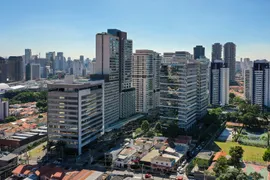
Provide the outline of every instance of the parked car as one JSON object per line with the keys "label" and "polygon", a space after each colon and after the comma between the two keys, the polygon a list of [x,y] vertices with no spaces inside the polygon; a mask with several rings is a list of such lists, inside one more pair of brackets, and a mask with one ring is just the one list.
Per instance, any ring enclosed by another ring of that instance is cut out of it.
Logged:
{"label": "parked car", "polygon": [[145,178],[151,178],[153,176],[150,174],[145,174]]}

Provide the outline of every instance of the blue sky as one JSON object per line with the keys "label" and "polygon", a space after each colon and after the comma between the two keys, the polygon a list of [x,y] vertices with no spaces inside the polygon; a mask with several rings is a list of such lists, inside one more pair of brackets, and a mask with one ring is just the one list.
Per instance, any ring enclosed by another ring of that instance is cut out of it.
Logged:
{"label": "blue sky", "polygon": [[43,58],[46,51],[57,51],[64,52],[65,57],[79,58],[80,53],[81,54],[91,58],[95,57],[95,33],[102,32],[109,28],[116,28],[128,32],[128,37],[133,40],[134,49],[152,49],[161,53],[169,51],[184,50],[192,52],[194,46],[200,44],[206,47],[206,54],[210,59],[211,49],[211,45],[216,42],[224,43],[229,41],[237,43],[237,58],[244,57],[248,57],[255,59],[266,58],[270,60],[270,0],[4,0],[0,2],[1,6],[0,25],[0,56],[19,55],[23,54],[25,48],[31,48],[34,55],[40,53]]}

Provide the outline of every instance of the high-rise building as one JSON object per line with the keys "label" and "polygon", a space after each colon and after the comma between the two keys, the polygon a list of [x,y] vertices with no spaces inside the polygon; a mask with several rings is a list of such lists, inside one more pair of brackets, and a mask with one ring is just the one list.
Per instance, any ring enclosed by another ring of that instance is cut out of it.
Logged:
{"label": "high-rise building", "polygon": [[20,56],[10,56],[7,61],[8,67],[8,82],[21,81],[22,81],[24,76],[23,73],[23,58]]}
{"label": "high-rise building", "polygon": [[76,77],[82,76],[82,72],[83,68],[82,70],[82,65],[80,60],[74,60],[72,64],[73,64],[73,75]]}
{"label": "high-rise building", "polygon": [[230,83],[236,82],[235,81],[235,72],[236,56],[236,46],[235,44],[231,42],[226,42],[228,43],[224,44],[224,60],[225,64],[227,64],[229,69],[230,69],[229,75]]}
{"label": "high-rise building", "polygon": [[245,99],[251,102],[252,100],[253,84],[253,70],[251,67],[249,68],[244,69],[244,95]]}
{"label": "high-rise building", "polygon": [[55,59],[55,69],[61,71],[65,70],[65,59],[63,53],[64,52],[57,52],[57,55]]}
{"label": "high-rise building", "polygon": [[204,58],[205,56],[205,48],[203,46],[199,45],[195,46],[197,47],[194,47],[193,51],[194,59]]}
{"label": "high-rise building", "polygon": [[160,119],[164,121],[168,121],[177,122],[178,126],[182,129],[187,130],[196,122],[197,108],[197,70],[198,62],[192,59],[190,53],[183,51],[175,52],[172,62],[166,63],[161,63],[160,80]]}
{"label": "high-rise building", "polygon": [[1,97],[0,100],[0,120],[3,120],[1,121],[5,120],[5,118],[9,116],[9,102],[7,101],[2,101]]}
{"label": "high-rise building", "polygon": [[32,53],[31,49],[25,49],[25,65],[28,65],[26,64],[31,63],[32,57]]}
{"label": "high-rise building", "polygon": [[64,81],[58,82],[60,81],[49,83],[48,86],[48,140],[53,142],[62,141],[66,143],[67,148],[78,149],[78,155],[82,154],[82,148],[87,145],[102,134],[104,131],[104,114],[103,99],[104,101],[103,91],[104,81],[86,81],[82,82],[74,80],[72,75],[66,76]]}
{"label": "high-rise building", "polygon": [[99,79],[101,78],[105,80],[104,97],[104,106],[105,112],[104,116],[105,120],[105,130],[109,130],[111,127],[119,122],[119,105],[120,101],[119,94],[120,96],[119,89],[119,37],[106,33],[98,33],[96,36],[96,59],[95,74],[90,76],[92,80]]}
{"label": "high-rise building", "polygon": [[79,59],[82,65],[84,66],[84,56],[82,55],[80,55],[80,59]]}
{"label": "high-rise building", "polygon": [[170,52],[164,52],[163,54],[162,63],[168,63],[172,61],[173,57],[175,54],[176,53]]}
{"label": "high-rise building", "polygon": [[53,74],[55,74],[56,69],[55,66],[56,66],[55,61],[55,52],[47,52],[46,54],[46,58],[49,62],[49,64]]}
{"label": "high-rise building", "polygon": [[222,45],[219,43],[214,43],[212,46],[212,60],[211,58],[212,61],[217,60],[222,60]]}
{"label": "high-rise building", "polygon": [[25,80],[27,81],[31,80],[31,65],[29,62],[25,67],[26,71],[25,69]]}
{"label": "high-rise building", "polygon": [[6,83],[7,81],[8,76],[8,72],[7,67],[8,67],[6,59],[5,59],[1,57],[0,58],[0,83]]}
{"label": "high-rise building", "polygon": [[211,62],[210,77],[210,104],[216,106],[223,106],[229,104],[229,69],[226,65],[222,60],[215,60]]}
{"label": "high-rise building", "polygon": [[264,106],[270,107],[270,75],[269,62],[266,60],[258,60],[254,61],[252,77],[252,97],[251,95],[252,100],[252,104],[256,104],[264,108]]}
{"label": "high-rise building", "polygon": [[40,64],[31,64],[31,69],[30,67],[31,71],[31,80],[39,80],[41,76],[40,69]]}
{"label": "high-rise building", "polygon": [[157,52],[150,50],[136,50],[136,53],[133,54],[133,86],[135,87],[136,91],[135,98],[136,96],[136,112],[147,113],[148,113],[149,110],[157,108],[159,104],[160,88],[160,76],[160,70],[161,56]]}
{"label": "high-rise building", "polygon": [[126,118],[134,114],[135,112],[135,90],[132,86],[132,58],[133,44],[132,40],[127,39],[127,33],[117,29],[109,29],[108,28],[107,33],[117,37],[119,38],[119,79],[120,101],[120,118]]}
{"label": "high-rise building", "polygon": [[209,84],[209,66],[210,60],[204,57],[202,57],[198,59],[195,60],[198,62],[197,69],[197,110],[197,119],[201,119],[202,118],[207,114],[207,110],[209,99],[209,94],[208,90]]}

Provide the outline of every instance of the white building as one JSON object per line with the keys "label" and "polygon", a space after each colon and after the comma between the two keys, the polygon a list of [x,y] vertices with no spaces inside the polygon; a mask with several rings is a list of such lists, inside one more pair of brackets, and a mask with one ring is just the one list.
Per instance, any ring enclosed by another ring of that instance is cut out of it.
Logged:
{"label": "white building", "polygon": [[40,64],[31,64],[30,72],[31,76],[31,80],[39,80],[41,76],[41,71],[40,73],[41,67],[40,69]]}
{"label": "white building", "polygon": [[136,91],[135,98],[136,96],[136,112],[148,113],[149,110],[157,108],[159,104],[160,88],[160,67],[161,59],[160,54],[156,52],[151,50],[136,50],[136,53],[133,54],[133,87],[135,87]]}
{"label": "white building", "polygon": [[269,62],[266,60],[257,60],[255,61],[254,62],[253,68],[252,85],[252,100],[251,102],[260,106],[263,108],[265,106],[270,107],[270,79]]}
{"label": "white building", "polygon": [[197,119],[201,119],[203,117],[207,114],[207,110],[209,99],[209,68],[210,60],[206,58],[200,58],[195,60],[198,62],[197,73]]}
{"label": "white building", "polygon": [[192,59],[192,57],[190,53],[183,51],[176,51],[172,61],[168,63],[161,63],[160,80],[160,119],[165,121],[178,122],[179,127],[185,130],[189,129],[196,121],[197,109],[197,70],[198,62]]}
{"label": "white building", "polygon": [[227,68],[226,64],[224,64],[222,60],[215,60],[211,62],[210,77],[210,104],[214,105],[215,106],[223,106],[227,104],[229,104],[229,68]]}
{"label": "white building", "polygon": [[48,140],[53,142],[62,141],[66,143],[67,148],[78,149],[78,155],[82,154],[82,148],[88,144],[101,135],[104,131],[104,80],[96,81],[86,81],[82,82],[78,81],[75,81],[73,75],[67,75],[64,81],[60,81],[50,82],[48,85]]}
{"label": "white building", "polygon": [[9,116],[9,102],[7,101],[2,101],[0,97],[0,120],[3,120],[1,121],[5,120],[6,117]]}
{"label": "white building", "polygon": [[80,60],[74,60],[73,63],[73,69],[72,67],[73,71],[73,75],[76,77],[82,76],[82,69],[83,71],[82,65]]}

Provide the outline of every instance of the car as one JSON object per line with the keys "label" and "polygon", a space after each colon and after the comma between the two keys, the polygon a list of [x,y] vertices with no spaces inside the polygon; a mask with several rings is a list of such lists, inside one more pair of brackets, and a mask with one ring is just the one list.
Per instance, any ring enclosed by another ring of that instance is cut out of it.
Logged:
{"label": "car", "polygon": [[150,174],[145,174],[145,178],[151,178],[153,176]]}

